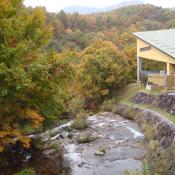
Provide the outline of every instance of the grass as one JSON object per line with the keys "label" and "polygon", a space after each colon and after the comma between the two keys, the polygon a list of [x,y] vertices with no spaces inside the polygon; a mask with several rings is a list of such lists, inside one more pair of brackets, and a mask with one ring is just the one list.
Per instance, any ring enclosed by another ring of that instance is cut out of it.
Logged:
{"label": "grass", "polygon": [[31,168],[27,169],[25,169],[20,172],[14,175],[35,175],[35,171]]}
{"label": "grass", "polygon": [[147,93],[153,95],[160,95],[162,92],[162,90],[150,91],[145,88],[144,85],[139,85],[139,87],[136,83],[132,83],[134,84],[131,84],[127,86],[122,90],[118,93],[120,94],[119,99],[119,103],[122,104],[131,104],[131,98],[134,97],[135,94],[139,92],[142,92]]}
{"label": "grass", "polygon": [[57,143],[58,144],[54,143],[51,145],[50,144],[50,148],[53,149],[57,150],[60,149],[60,145]]}
{"label": "grass", "polygon": [[133,83],[135,84],[131,84],[125,87],[124,89],[119,92],[120,96],[119,97],[119,103],[122,104],[131,104],[131,100],[130,99],[138,92],[144,90],[144,86],[143,85],[137,86],[137,84]]}
{"label": "grass", "polygon": [[144,92],[148,94],[155,95],[160,95],[161,94],[163,90],[162,89],[156,90],[151,91],[146,89],[147,88],[145,88],[140,91],[143,92]]}
{"label": "grass", "polygon": [[101,106],[100,107],[100,111],[104,111],[104,112],[108,111],[109,112],[113,111],[114,108],[118,102],[117,103],[116,98],[112,98],[114,99],[105,100]]}
{"label": "grass", "polygon": [[86,116],[82,117],[84,116],[77,116],[74,120],[72,126],[71,126],[73,129],[82,130],[87,128],[88,127],[88,123],[87,118]]}
{"label": "grass", "polygon": [[96,139],[89,134],[82,134],[80,135],[79,135],[77,139],[78,143],[89,143],[95,140]]}
{"label": "grass", "polygon": [[[142,175],[159,174],[161,175],[170,174],[171,170],[170,168],[174,159],[174,149],[175,145],[173,145],[168,149],[163,149],[160,145],[160,143],[156,140],[152,140],[153,138],[153,134],[154,130],[153,126],[148,125],[144,125],[144,123],[142,123],[145,137],[146,144],[147,154],[146,159],[143,163],[143,172],[133,172],[127,171],[123,174],[126,175]],[[160,95],[162,91],[150,91],[146,90],[143,86],[137,86],[133,84],[128,86],[121,92],[120,100],[119,103],[127,105],[131,107],[140,107],[142,108],[151,110],[159,114],[163,117],[164,117],[173,122],[175,122],[175,115],[172,115],[164,110],[160,108],[150,104],[136,104],[132,103],[131,98],[138,92],[143,92],[148,93],[154,95]]]}
{"label": "grass", "polygon": [[136,104],[138,105],[134,105],[136,106],[151,110],[161,115],[162,116],[163,116],[169,120],[175,123],[175,115],[173,115],[169,113],[164,110],[163,110],[160,108],[156,107],[152,105],[146,104]]}
{"label": "grass", "polygon": [[172,115],[164,110],[163,110],[160,108],[154,106],[150,104],[136,104],[132,103],[131,98],[135,96],[134,95],[138,92],[143,92],[148,93],[154,95],[159,95],[163,92],[160,90],[156,91],[152,91],[146,90],[144,86],[143,85],[139,86],[136,85],[138,84],[131,84],[129,85],[120,92],[119,100],[119,104],[123,104],[128,105],[134,107],[140,107],[151,110],[165,117],[169,120],[173,122],[175,122],[175,115]]}

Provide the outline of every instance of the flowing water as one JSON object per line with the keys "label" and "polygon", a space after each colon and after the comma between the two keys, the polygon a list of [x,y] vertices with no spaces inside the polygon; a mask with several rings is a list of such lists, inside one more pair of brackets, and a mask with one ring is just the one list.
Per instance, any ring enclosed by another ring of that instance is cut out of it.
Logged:
{"label": "flowing water", "polygon": [[[46,143],[49,142],[63,146],[63,155],[57,154],[52,150],[45,150],[43,156],[43,153],[38,153],[32,156],[32,158],[28,162],[21,165],[10,167],[4,169],[0,169],[0,175],[12,175],[18,169],[31,167],[37,170],[37,175],[95,175],[123,175],[126,170],[129,170],[134,172],[137,170],[142,170],[142,160],[146,153],[143,142],[144,136],[140,130],[138,124],[133,121],[127,120],[121,116],[106,112],[92,116],[88,117],[89,126],[87,129],[80,131],[76,130],[70,131],[74,138],[70,139],[68,137],[68,132],[66,128],[72,124],[72,121],[66,124],[53,129],[42,134],[41,135],[43,139]],[[96,139],[91,142],[83,144],[79,144],[77,141],[78,135],[87,135]],[[103,148],[103,152],[101,151]]]}
{"label": "flowing water", "polygon": [[[73,136],[74,134],[75,139],[79,134],[90,134],[96,137],[95,141],[85,144],[78,144],[74,138],[72,143],[65,143],[65,149],[64,160],[69,167],[71,167],[71,175],[122,175],[127,170],[134,171],[138,170],[142,170],[142,160],[145,154],[145,151],[143,143],[144,136],[141,132],[139,128],[137,123],[125,119],[119,115],[115,115],[111,113],[102,113],[97,115],[89,117],[88,120],[90,123],[90,127],[83,131],[74,131]],[[94,155],[100,148],[104,148],[106,152],[104,155]]]}

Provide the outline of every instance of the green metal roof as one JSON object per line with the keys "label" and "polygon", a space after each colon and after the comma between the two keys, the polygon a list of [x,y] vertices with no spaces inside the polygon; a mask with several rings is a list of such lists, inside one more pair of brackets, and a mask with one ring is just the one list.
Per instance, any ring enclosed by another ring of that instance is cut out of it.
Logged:
{"label": "green metal roof", "polygon": [[175,29],[169,29],[165,30],[159,30],[153,31],[139,32],[133,33],[134,35],[148,43],[153,46],[157,48],[163,52],[171,56],[171,57],[175,58]]}

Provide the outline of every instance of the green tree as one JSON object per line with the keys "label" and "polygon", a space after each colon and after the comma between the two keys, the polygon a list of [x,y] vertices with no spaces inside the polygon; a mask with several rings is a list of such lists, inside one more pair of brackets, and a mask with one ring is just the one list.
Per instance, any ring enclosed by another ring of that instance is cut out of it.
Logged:
{"label": "green tree", "polygon": [[1,82],[0,91],[0,151],[2,151],[7,143],[15,143],[16,140],[20,140],[25,147],[29,147],[29,138],[24,136],[26,133],[21,132],[26,125],[36,128],[40,126],[43,120],[48,120],[58,118],[62,111],[64,111],[64,102],[67,97],[67,85],[71,69],[68,62],[55,53],[51,52],[46,52],[44,51],[52,35],[52,26],[46,25],[45,16],[45,10],[41,8],[37,8],[30,11],[24,8],[22,0],[9,0],[11,1],[1,0],[0,3],[0,84]]}
{"label": "green tree", "polygon": [[126,84],[125,79],[127,72],[127,63],[124,56],[118,51],[117,47],[112,44],[111,42],[105,41],[97,41],[85,49],[82,53],[82,60],[79,66],[77,75],[78,77],[78,88],[81,93],[83,97],[85,97],[88,103],[94,102],[98,103],[102,101],[106,98],[112,96],[117,90],[119,88]]}
{"label": "green tree", "polygon": [[57,14],[57,16],[64,26],[66,28],[68,28],[69,24],[69,20],[66,13],[62,10]]}

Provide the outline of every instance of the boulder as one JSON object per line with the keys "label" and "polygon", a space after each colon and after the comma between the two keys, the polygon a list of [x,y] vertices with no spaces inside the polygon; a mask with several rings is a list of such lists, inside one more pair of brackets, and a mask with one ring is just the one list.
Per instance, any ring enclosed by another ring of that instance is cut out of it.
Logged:
{"label": "boulder", "polygon": [[104,152],[97,150],[95,153],[95,155],[100,156],[104,156],[106,154]]}

